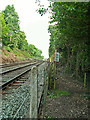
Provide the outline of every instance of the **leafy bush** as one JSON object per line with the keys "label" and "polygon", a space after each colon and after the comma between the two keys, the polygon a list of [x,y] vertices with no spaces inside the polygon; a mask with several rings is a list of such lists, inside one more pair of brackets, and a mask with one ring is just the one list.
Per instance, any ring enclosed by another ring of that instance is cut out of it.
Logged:
{"label": "leafy bush", "polygon": [[7,45],[6,49],[9,53],[10,52],[12,51],[10,47],[8,46]]}
{"label": "leafy bush", "polygon": [[5,52],[4,54],[7,56],[9,55]]}

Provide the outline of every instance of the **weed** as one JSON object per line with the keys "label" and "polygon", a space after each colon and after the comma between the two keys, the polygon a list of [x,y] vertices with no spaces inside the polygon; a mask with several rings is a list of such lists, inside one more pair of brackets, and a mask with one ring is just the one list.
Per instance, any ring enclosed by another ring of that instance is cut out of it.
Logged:
{"label": "weed", "polygon": [[56,98],[56,96],[52,94],[47,97],[49,98]]}
{"label": "weed", "polygon": [[56,90],[55,92],[57,96],[66,96],[71,94],[67,91],[61,90]]}
{"label": "weed", "polygon": [[48,94],[48,98],[56,98],[56,96],[52,93],[48,92],[49,96]]}
{"label": "weed", "polygon": [[45,116],[44,118],[48,120],[54,120],[56,119],[51,116]]}
{"label": "weed", "polygon": [[48,98],[56,98],[58,96],[66,96],[71,94],[67,91],[61,90],[51,90],[53,91],[49,91],[48,93],[48,95],[49,93]]}
{"label": "weed", "polygon": [[11,52],[11,49],[8,45],[6,48],[8,52]]}
{"label": "weed", "polygon": [[9,55],[7,53],[3,53],[7,56]]}

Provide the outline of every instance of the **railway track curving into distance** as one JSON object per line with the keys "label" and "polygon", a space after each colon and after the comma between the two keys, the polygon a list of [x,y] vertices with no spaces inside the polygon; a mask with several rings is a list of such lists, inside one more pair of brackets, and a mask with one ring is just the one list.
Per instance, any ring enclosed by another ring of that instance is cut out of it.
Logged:
{"label": "railway track curving into distance", "polygon": [[[45,92],[44,89],[46,85],[45,79],[46,80],[48,80],[48,74],[46,74],[46,68],[48,67],[46,61],[30,61],[30,62],[22,64],[23,63],[19,64],[11,65],[9,63],[8,67],[7,65],[2,68],[2,71],[0,71],[0,76],[2,77],[2,81],[0,85],[0,92],[2,96],[2,113],[1,118],[17,118],[30,117],[29,112],[32,111],[32,105],[34,105],[37,103],[37,108],[35,106],[35,110],[36,108],[38,113],[38,117],[41,113],[43,105],[44,97]],[[35,102],[36,100],[36,103]]]}
{"label": "railway track curving into distance", "polygon": [[18,62],[10,63],[4,64],[0,64],[0,68],[4,68],[14,66],[21,65],[29,63],[36,62],[38,60],[34,60],[32,61],[31,59],[30,61]]}
{"label": "railway track curving into distance", "polygon": [[[2,81],[0,86],[0,90],[5,91],[5,89],[16,87],[21,85],[26,81],[28,74],[28,73],[32,68],[34,66],[38,66],[44,61],[37,61],[36,63],[36,61],[31,63],[29,62],[25,62],[27,63],[22,64],[19,66],[15,64],[11,65],[12,66],[8,65],[7,67],[7,65],[3,67],[4,69],[4,70],[1,71],[3,72],[0,72],[0,76],[2,77]],[[7,69],[5,70],[5,68],[8,68],[8,71]]]}

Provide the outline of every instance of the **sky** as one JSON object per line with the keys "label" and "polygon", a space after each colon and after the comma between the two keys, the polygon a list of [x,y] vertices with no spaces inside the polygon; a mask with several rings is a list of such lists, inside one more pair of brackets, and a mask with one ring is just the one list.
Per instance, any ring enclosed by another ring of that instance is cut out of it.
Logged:
{"label": "sky", "polygon": [[[7,5],[11,5],[13,4],[15,8],[15,10],[18,14],[20,22],[20,30],[25,32],[26,36],[26,38],[29,44],[32,44],[39,49],[42,50],[42,55],[45,57],[43,58],[48,58],[49,56],[48,57],[49,41],[49,37],[50,37],[48,32],[49,20],[49,14],[44,14],[46,15],[42,16],[35,11],[38,9],[38,3],[34,3],[37,1],[35,0],[0,0],[0,9],[1,11],[4,10]],[[42,0],[41,4],[44,4],[46,8],[49,4],[50,3],[46,0]]]}

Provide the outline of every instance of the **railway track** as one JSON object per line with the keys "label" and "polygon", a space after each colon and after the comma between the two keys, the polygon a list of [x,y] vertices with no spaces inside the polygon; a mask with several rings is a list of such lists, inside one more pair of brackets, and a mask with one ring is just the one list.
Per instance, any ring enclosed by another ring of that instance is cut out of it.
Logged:
{"label": "railway track", "polygon": [[19,67],[11,68],[13,69],[6,70],[0,73],[1,76],[2,74],[2,82],[0,86],[0,90],[5,90],[6,88],[10,88],[14,86],[19,86],[23,83],[24,83],[27,78],[28,71],[29,72],[32,68],[33,66],[37,66],[41,64],[42,62],[41,61],[39,62],[29,63],[25,65],[23,65]]}
{"label": "railway track", "polygon": [[2,71],[1,73],[0,71],[0,75],[1,75],[5,74],[4,75],[7,73],[11,72],[24,68],[35,64],[36,63],[38,62],[32,62],[34,63],[29,63],[25,65],[18,66],[14,67],[14,68],[10,66],[10,68],[3,70]]}
{"label": "railway track", "polygon": [[[45,65],[46,65],[45,61],[37,61],[37,62],[25,64],[21,66],[16,66],[18,67],[11,68],[8,70],[4,70],[4,71],[0,73],[1,76],[2,74],[2,83],[0,87],[0,91],[2,94],[2,114],[1,118],[20,118],[29,117],[31,117],[26,115],[30,112],[29,109],[33,105],[35,105],[35,99],[37,102],[37,106],[38,114],[39,116],[42,105],[43,101],[44,87],[44,81],[46,78],[46,74],[44,73],[46,69],[45,70]],[[38,90],[36,93],[36,89]],[[36,95],[37,97],[37,98],[35,97]],[[33,103],[31,101],[32,99]],[[35,108],[36,110],[36,107]],[[26,110],[26,113],[25,112]]]}
{"label": "railway track", "polygon": [[35,62],[38,62],[34,60],[35,61],[31,61],[21,62],[8,64],[0,64],[0,72],[8,70],[14,68],[22,66],[28,64]]}
{"label": "railway track", "polygon": [[36,60],[31,61],[33,60],[29,61],[21,62],[10,63],[4,64],[0,64],[0,68],[4,68],[14,66],[21,65],[29,63],[36,62]]}

